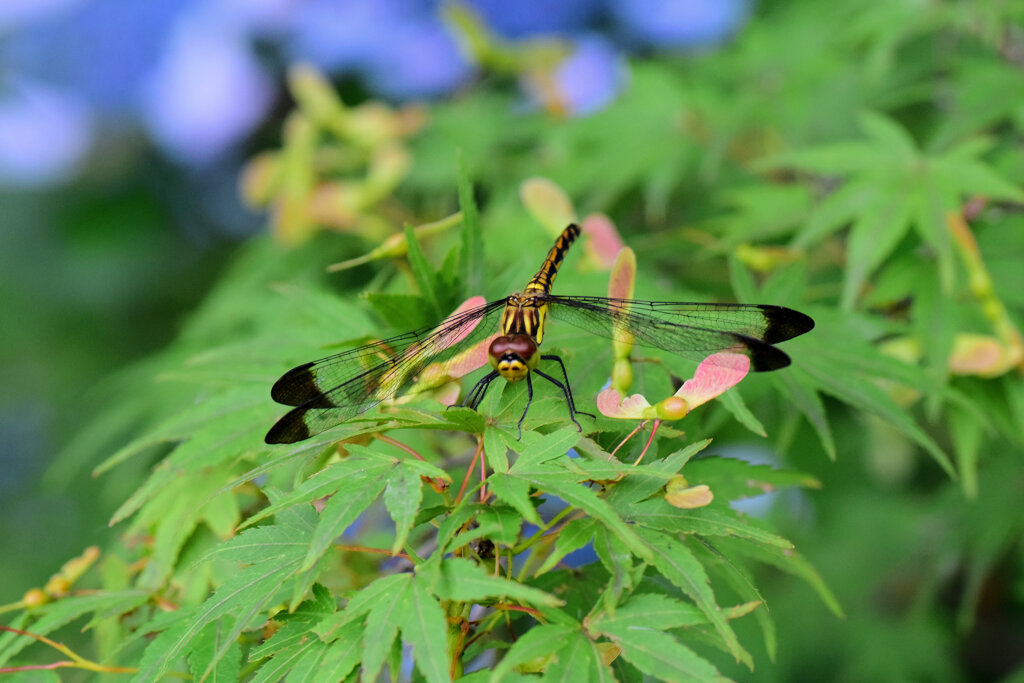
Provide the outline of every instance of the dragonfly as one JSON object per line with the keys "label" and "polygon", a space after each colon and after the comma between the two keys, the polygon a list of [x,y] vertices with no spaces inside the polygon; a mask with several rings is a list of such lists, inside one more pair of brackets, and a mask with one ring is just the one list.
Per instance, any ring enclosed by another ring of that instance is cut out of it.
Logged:
{"label": "dragonfly", "polygon": [[[720,351],[747,355],[753,371],[773,371],[790,365],[790,356],[773,345],[811,331],[815,324],[810,317],[795,310],[775,305],[646,301],[592,296],[559,296],[551,293],[553,283],[567,252],[582,232],[572,223],[560,234],[540,269],[521,292],[454,314],[441,324],[375,342],[297,366],[278,379],[271,389],[272,400],[293,408],[277,421],[264,438],[267,444],[297,443],[354,418],[411,386],[432,365],[442,370],[455,364],[460,354],[491,337],[487,357],[492,369],[473,386],[461,405],[477,410],[493,381],[500,377],[512,384],[526,380],[527,404],[518,423],[520,430],[533,398],[532,375],[545,379],[563,392],[571,420],[582,430],[576,416],[583,413],[576,408],[564,362],[559,355],[539,353],[548,316],[596,335],[659,349],[700,361]],[[557,367],[557,376],[540,369],[541,360],[549,370]]]}

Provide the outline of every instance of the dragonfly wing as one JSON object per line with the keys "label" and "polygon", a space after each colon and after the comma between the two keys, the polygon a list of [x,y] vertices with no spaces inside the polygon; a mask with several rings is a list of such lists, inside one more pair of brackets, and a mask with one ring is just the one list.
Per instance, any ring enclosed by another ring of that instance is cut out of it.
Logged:
{"label": "dragonfly wing", "polygon": [[343,423],[358,413],[354,411],[340,411],[336,409],[322,409],[302,407],[298,407],[291,410],[283,416],[274,424],[265,437],[265,443],[272,444],[280,444],[295,443],[306,439],[330,428]]}
{"label": "dragonfly wing", "polygon": [[267,443],[290,443],[304,439],[351,418],[396,394],[411,383],[430,363],[439,363],[443,366],[455,360],[459,353],[492,333],[498,315],[505,306],[505,300],[500,300],[456,314],[437,327],[426,328],[369,344],[293,368],[279,379],[271,389],[271,397],[277,402],[295,407],[279,420],[266,436]]}
{"label": "dragonfly wing", "polygon": [[790,364],[789,356],[771,344],[797,336],[813,328],[813,322],[808,316],[784,307],[763,305],[655,302],[583,296],[568,297],[548,295],[547,300],[552,317],[569,323],[594,334],[665,350],[699,361],[716,352],[741,353],[750,357],[754,371],[776,370]]}
{"label": "dragonfly wing", "polygon": [[653,316],[663,316],[670,321],[740,334],[773,344],[801,335],[813,329],[814,321],[808,316],[792,309],[775,305],[747,304],[725,304],[636,301],[619,299],[609,299],[632,311],[642,312],[648,309]]}

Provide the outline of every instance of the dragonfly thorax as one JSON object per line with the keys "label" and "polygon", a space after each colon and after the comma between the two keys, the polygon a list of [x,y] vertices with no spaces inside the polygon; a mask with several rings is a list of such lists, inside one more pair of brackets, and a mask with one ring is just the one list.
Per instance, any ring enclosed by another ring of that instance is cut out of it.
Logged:
{"label": "dragonfly thorax", "polygon": [[518,335],[524,335],[529,337],[539,345],[542,340],[547,307],[542,298],[535,292],[528,291],[524,293],[514,293],[507,298],[506,306],[502,316],[501,325],[502,334],[507,336]]}
{"label": "dragonfly thorax", "polygon": [[511,334],[497,337],[491,343],[488,350],[490,363],[506,381],[515,382],[524,378],[537,366],[539,359],[537,343],[527,334]]}

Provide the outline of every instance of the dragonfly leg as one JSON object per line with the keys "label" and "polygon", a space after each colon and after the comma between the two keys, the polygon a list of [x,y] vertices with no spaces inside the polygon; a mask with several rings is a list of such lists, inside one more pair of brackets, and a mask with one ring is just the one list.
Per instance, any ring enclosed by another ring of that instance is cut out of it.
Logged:
{"label": "dragonfly leg", "polygon": [[[561,368],[563,377],[565,382],[563,386],[557,382],[555,382],[563,391],[567,397],[571,412],[574,414],[581,414],[596,419],[596,415],[586,412],[577,410],[575,406],[574,399],[571,391],[570,384],[564,364],[560,356],[553,354],[546,354],[541,357],[542,360],[552,360],[557,362]],[[548,379],[554,382],[549,376]]]}
{"label": "dragonfly leg", "polygon": [[492,371],[479,380],[460,405],[471,409],[476,410],[483,399],[487,389],[490,383],[500,375],[496,369]]}
{"label": "dragonfly leg", "polygon": [[568,384],[564,384],[556,379],[539,370],[535,370],[532,371],[556,385],[565,394],[570,412],[570,418],[577,427],[580,432],[582,432],[582,427],[575,417],[575,413],[580,412],[575,410],[570,390],[568,388]]}
{"label": "dragonfly leg", "polygon": [[522,423],[524,421],[533,398],[533,393],[532,380],[529,372],[526,376],[527,394],[527,401],[522,415],[517,425],[519,433],[518,437],[521,441],[522,433]]}

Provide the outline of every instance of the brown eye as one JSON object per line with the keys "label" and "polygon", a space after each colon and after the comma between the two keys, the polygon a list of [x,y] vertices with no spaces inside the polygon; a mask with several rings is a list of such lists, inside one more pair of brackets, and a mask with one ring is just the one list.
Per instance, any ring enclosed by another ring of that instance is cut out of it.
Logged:
{"label": "brown eye", "polygon": [[499,358],[509,355],[514,355],[526,360],[530,359],[537,351],[537,345],[528,335],[508,335],[496,338],[491,344],[489,348],[489,354],[495,358]]}

